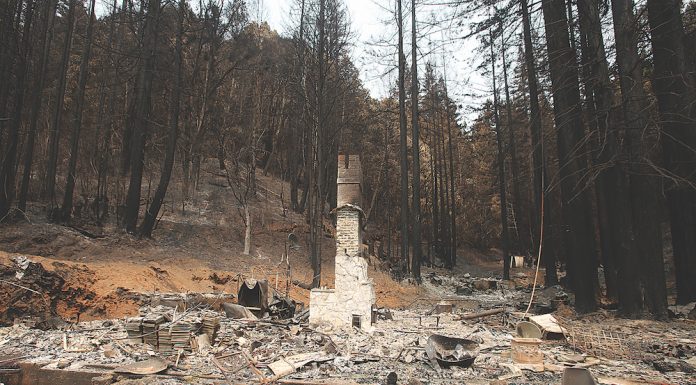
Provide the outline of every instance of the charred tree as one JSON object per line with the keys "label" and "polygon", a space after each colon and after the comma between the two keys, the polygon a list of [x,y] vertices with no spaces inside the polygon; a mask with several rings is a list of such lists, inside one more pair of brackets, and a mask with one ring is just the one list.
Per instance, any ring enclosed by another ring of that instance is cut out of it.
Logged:
{"label": "charred tree", "polygon": [[[501,54],[502,60],[506,115],[506,126],[508,133],[508,143],[510,155],[510,166],[512,178],[513,208],[517,213],[522,201],[520,187],[519,166],[515,130],[513,126],[513,114],[512,105],[509,88],[506,42],[504,30],[504,24],[501,20],[500,24],[501,44]],[[521,240],[518,233],[516,237],[515,248],[522,248]]]}
{"label": "charred tree", "polygon": [[182,52],[184,28],[184,16],[187,7],[184,0],[180,0],[178,9],[179,19],[175,47],[175,80],[173,97],[170,105],[169,128],[165,152],[165,156],[159,181],[152,202],[146,211],[138,232],[141,237],[151,237],[156,221],[157,217],[165,198],[171,177],[175,156],[178,133],[180,106],[183,72],[183,63]]}
{"label": "charred tree", "polygon": [[696,190],[693,185],[696,180],[696,121],[693,107],[695,100],[693,86],[686,59],[683,23],[681,15],[681,0],[647,0],[648,20],[651,30],[651,39],[654,67],[652,83],[655,94],[662,127],[661,141],[665,167],[671,176],[667,188],[667,202],[671,228],[677,287],[677,303],[685,304],[696,300],[696,283],[691,272],[696,271]]}
{"label": "charred tree", "polygon": [[636,254],[627,174],[621,168],[624,156],[618,142],[616,128],[610,126],[612,93],[601,27],[599,8],[596,0],[581,0],[578,4],[578,10],[581,33],[583,37],[583,66],[587,69],[585,77],[586,90],[594,104],[590,104],[592,120],[588,123],[598,139],[595,160],[602,170],[596,181],[596,186],[604,207],[599,206],[607,215],[608,227],[600,235],[609,238],[609,254],[602,256],[605,266],[605,276],[611,277],[613,281],[607,279],[607,289],[609,293],[610,285],[618,284],[616,290],[618,296],[620,313],[628,317],[638,317],[642,311],[642,298],[640,284],[640,269],[634,260]]}
{"label": "charred tree", "polygon": [[85,106],[85,93],[89,72],[89,64],[91,56],[91,49],[95,14],[95,0],[91,0],[90,6],[89,17],[86,33],[86,39],[80,65],[78,87],[76,101],[76,107],[74,111],[72,126],[71,149],[63,201],[60,220],[67,223],[71,218],[73,207],[73,197],[76,175],[76,170],[79,148],[79,141],[81,133],[83,114]]}
{"label": "charred tree", "polygon": [[63,47],[58,83],[56,89],[56,103],[51,124],[48,146],[47,172],[44,187],[44,192],[43,197],[49,200],[48,219],[57,220],[55,211],[56,203],[55,188],[59,146],[61,122],[63,113],[64,100],[70,54],[72,43],[72,38],[74,27],[76,0],[70,0],[68,12],[66,30]]}
{"label": "charred tree", "polygon": [[649,129],[648,100],[643,87],[643,78],[637,44],[638,40],[637,21],[633,12],[633,0],[613,0],[611,4],[616,45],[616,56],[622,100],[623,122],[628,151],[628,161],[631,166],[628,168],[633,218],[633,229],[635,240],[635,249],[642,266],[641,271],[644,301],[647,310],[659,319],[665,318],[667,314],[666,286],[664,272],[663,245],[658,207],[655,203],[661,200],[655,178],[650,176],[653,171],[650,165],[652,144],[646,134]]}
{"label": "charred tree", "polygon": [[16,80],[14,110],[11,119],[9,130],[7,150],[1,159],[0,170],[0,222],[5,220],[10,211],[15,191],[16,164],[17,158],[20,128],[22,120],[22,115],[24,104],[25,89],[29,64],[29,60],[32,49],[32,22],[34,11],[34,4],[33,0],[28,0],[25,5],[24,10],[24,21],[22,29],[22,34],[20,46],[19,65]]}
{"label": "charred tree", "polygon": [[27,141],[24,158],[22,179],[18,203],[19,210],[26,211],[26,205],[33,162],[36,136],[39,116],[42,105],[43,95],[43,90],[45,85],[47,68],[54,31],[55,14],[58,0],[51,0],[46,7],[46,15],[44,21],[45,29],[42,38],[42,49],[38,77],[37,81],[32,92],[32,98],[29,129],[27,135]]}
{"label": "charred tree", "polygon": [[400,154],[400,221],[401,257],[403,264],[404,272],[408,271],[409,261],[409,221],[410,221],[408,196],[409,192],[408,179],[408,159],[407,136],[407,124],[405,94],[405,71],[406,61],[404,49],[402,0],[397,0],[398,47],[398,88],[399,110]]}
{"label": "charred tree", "polygon": [[327,74],[326,69],[326,39],[327,35],[326,0],[319,0],[319,11],[317,23],[318,44],[317,51],[317,83],[315,92],[314,119],[314,124],[311,135],[310,153],[311,171],[309,205],[308,213],[310,224],[310,260],[313,272],[312,287],[317,289],[321,284],[321,242],[323,230],[324,175],[325,159],[323,155],[324,150],[322,144],[324,139],[325,121],[324,103],[326,79]]}
{"label": "charred tree", "polygon": [[154,77],[155,61],[155,54],[160,6],[160,0],[149,0],[143,28],[141,52],[141,63],[139,68],[134,105],[132,109],[132,121],[134,128],[131,144],[130,180],[126,200],[126,205],[122,225],[126,231],[132,234],[136,232],[140,205],[142,178],[144,166],[144,149],[149,123],[151,108],[151,96]]}
{"label": "charred tree", "polygon": [[591,202],[588,189],[582,183],[581,176],[588,168],[583,142],[585,133],[581,110],[579,86],[576,69],[577,60],[575,51],[571,49],[564,0],[542,0],[542,7],[545,23],[551,81],[554,101],[553,106],[557,136],[560,170],[563,219],[565,227],[564,243],[572,287],[576,296],[575,309],[580,312],[590,312],[596,309],[595,289],[597,281],[597,260]]}
{"label": "charred tree", "polygon": [[503,256],[503,280],[510,280],[510,247],[507,204],[506,182],[505,171],[505,156],[503,148],[504,147],[498,107],[498,92],[496,78],[496,66],[497,62],[494,50],[494,41],[493,33],[490,33],[490,39],[491,69],[493,89],[493,107],[497,152],[498,185],[500,204],[501,226],[501,237]]}
{"label": "charred tree", "polygon": [[532,40],[530,15],[527,0],[520,0],[523,27],[524,53],[529,95],[529,109],[530,129],[532,145],[533,182],[534,208],[532,215],[535,230],[530,231],[535,242],[533,250],[542,250],[541,256],[545,267],[545,282],[547,286],[553,285],[558,282],[555,255],[544,247],[544,242],[536,235],[542,233],[540,227],[542,223],[548,223],[548,221],[541,221],[541,216],[550,217],[541,211],[543,206],[546,211],[550,205],[540,203],[545,199],[544,176],[545,169],[541,120],[541,111],[539,103],[539,95],[533,44]]}
{"label": "charred tree", "polygon": [[[455,267],[457,260],[457,241],[456,218],[455,180],[454,165],[454,156],[452,132],[452,123],[450,105],[447,89],[447,82],[445,77],[443,83],[444,87],[445,111],[447,122],[448,149],[449,171],[449,181],[450,197],[451,201],[450,206],[450,232],[451,236],[450,243],[450,268]],[[446,69],[442,72],[446,73]]]}
{"label": "charred tree", "polygon": [[419,138],[420,134],[419,125],[419,96],[417,46],[416,2],[417,1],[411,0],[411,21],[412,25],[411,38],[411,45],[412,65],[411,72],[412,76],[411,81],[411,111],[412,133],[412,160],[413,164],[412,193],[412,236],[411,271],[412,276],[419,284],[421,279],[420,268],[422,256],[421,237],[420,183],[420,151]]}

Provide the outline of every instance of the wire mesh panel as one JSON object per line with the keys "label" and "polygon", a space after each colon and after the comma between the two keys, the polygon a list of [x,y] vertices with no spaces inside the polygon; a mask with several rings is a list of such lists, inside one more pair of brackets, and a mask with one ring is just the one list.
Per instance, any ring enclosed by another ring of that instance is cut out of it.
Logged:
{"label": "wire mesh panel", "polygon": [[610,359],[630,358],[632,350],[625,334],[609,330],[605,327],[585,324],[577,324],[564,320],[558,320],[566,330],[565,336],[569,344],[575,349],[592,356]]}

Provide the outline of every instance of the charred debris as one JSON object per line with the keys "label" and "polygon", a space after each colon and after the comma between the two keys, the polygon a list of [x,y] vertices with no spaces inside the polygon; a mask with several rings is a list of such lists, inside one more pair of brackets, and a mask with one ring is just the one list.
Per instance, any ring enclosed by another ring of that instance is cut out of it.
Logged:
{"label": "charred debris", "polygon": [[372,384],[531,383],[592,384],[690,383],[696,363],[696,331],[686,312],[684,318],[667,322],[617,320],[606,311],[578,318],[568,309],[574,298],[559,287],[540,288],[530,304],[530,286],[520,277],[506,282],[493,277],[445,276],[433,271],[425,274],[424,288],[441,296],[422,296],[405,309],[373,309],[374,323],[367,329],[355,326],[343,327],[328,323],[310,324],[306,305],[288,298],[287,292],[266,280],[243,279],[226,283],[231,293],[123,293],[141,305],[137,316],[119,319],[65,322],[55,314],[60,305],[51,300],[70,290],[55,272],[46,271],[40,264],[19,257],[11,270],[3,270],[3,296],[22,296],[27,307],[2,309],[6,327],[0,328],[0,382],[7,384],[43,383],[58,378],[86,384],[273,384]]}

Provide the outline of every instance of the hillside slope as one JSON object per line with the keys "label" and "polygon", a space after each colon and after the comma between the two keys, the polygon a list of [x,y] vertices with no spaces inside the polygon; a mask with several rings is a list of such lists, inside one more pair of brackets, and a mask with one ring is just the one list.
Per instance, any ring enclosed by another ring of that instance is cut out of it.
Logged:
{"label": "hillside slope", "polygon": [[[307,226],[302,215],[284,210],[283,197],[287,197],[288,185],[272,176],[258,175],[258,194],[251,206],[252,222],[252,255],[243,255],[244,225],[236,202],[222,175],[212,168],[201,173],[201,180],[194,199],[187,201],[182,212],[180,203],[166,202],[164,213],[151,239],[138,239],[125,233],[114,225],[115,217],[104,228],[89,228],[88,233],[79,229],[47,223],[37,206],[27,214],[31,223],[25,222],[0,225],[0,264],[10,264],[12,255],[24,255],[36,262],[42,263],[47,270],[61,270],[62,274],[69,277],[75,269],[86,273],[90,280],[75,279],[72,284],[85,286],[97,294],[93,306],[105,309],[93,315],[100,317],[122,316],[136,311],[134,306],[114,300],[115,294],[125,290],[139,292],[236,292],[239,278],[266,278],[284,292],[286,285],[287,266],[281,260],[289,233],[294,233],[299,240],[297,248],[289,248],[290,280],[309,284],[312,275],[306,248]],[[399,307],[409,303],[418,295],[420,289],[412,286],[403,286],[376,268],[370,268],[370,274],[376,284],[378,306]],[[329,287],[333,286],[333,273],[334,241],[327,232],[322,245],[323,266],[322,283]],[[291,284],[290,296],[296,300],[308,304],[308,291]]]}

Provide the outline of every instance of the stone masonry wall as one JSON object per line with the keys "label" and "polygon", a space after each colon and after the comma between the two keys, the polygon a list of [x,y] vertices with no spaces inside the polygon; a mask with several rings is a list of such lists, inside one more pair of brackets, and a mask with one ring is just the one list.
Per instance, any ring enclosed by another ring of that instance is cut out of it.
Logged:
{"label": "stone masonry wall", "polygon": [[309,319],[310,323],[327,322],[333,324],[338,324],[345,323],[342,313],[336,312],[340,307],[338,302],[338,298],[334,289],[313,289],[310,293],[310,300]]}
{"label": "stone masonry wall", "polygon": [[359,282],[367,280],[367,263],[365,259],[360,256],[360,212],[352,208],[347,207],[337,210],[336,241],[335,274],[336,279],[335,286],[337,291],[350,290],[356,289],[353,286]]}

